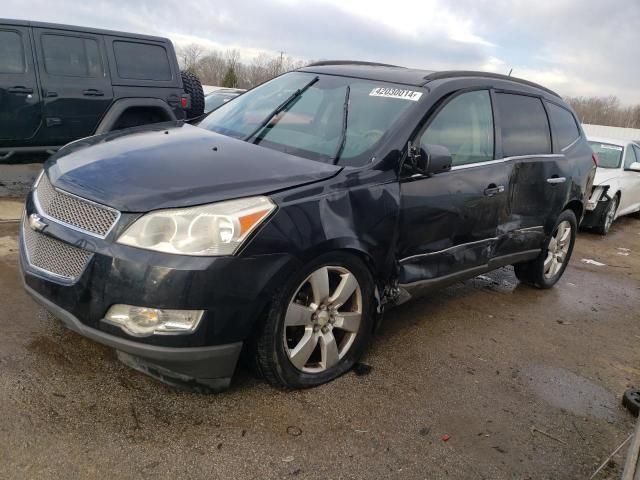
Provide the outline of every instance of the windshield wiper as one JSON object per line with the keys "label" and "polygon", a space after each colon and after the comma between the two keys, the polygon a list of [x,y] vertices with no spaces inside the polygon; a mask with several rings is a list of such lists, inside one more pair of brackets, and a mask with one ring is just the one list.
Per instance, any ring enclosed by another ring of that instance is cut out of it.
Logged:
{"label": "windshield wiper", "polygon": [[342,122],[341,139],[337,151],[333,158],[333,164],[336,165],[344,149],[346,143],[347,137],[348,108],[349,104],[350,92],[350,85],[347,85],[343,107],[343,115]]}
{"label": "windshield wiper", "polygon": [[303,87],[298,89],[292,94],[283,102],[267,116],[263,122],[253,131],[242,140],[248,141],[255,136],[265,128],[270,123],[273,118],[283,111],[294,101],[299,97],[309,88],[319,80],[318,75],[309,82]]}

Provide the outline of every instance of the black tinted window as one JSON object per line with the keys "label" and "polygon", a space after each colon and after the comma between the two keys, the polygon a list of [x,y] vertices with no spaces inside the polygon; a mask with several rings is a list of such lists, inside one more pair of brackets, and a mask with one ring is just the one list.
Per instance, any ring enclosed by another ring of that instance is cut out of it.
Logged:
{"label": "black tinted window", "polygon": [[521,95],[497,93],[496,98],[496,106],[499,112],[501,125],[503,152],[504,157],[512,156],[541,154],[551,153],[551,145],[548,121],[542,103],[538,98]]}
{"label": "black tinted window", "polygon": [[47,34],[42,36],[42,45],[46,72],[52,75],[88,77],[98,77],[103,75],[102,63],[97,42],[93,39],[83,38],[68,36]]}
{"label": "black tinted window", "polygon": [[452,99],[436,116],[422,136],[421,143],[445,146],[451,154],[454,166],[490,160],[494,159],[494,135],[493,116],[489,91],[481,90],[462,94]]}
{"label": "black tinted window", "polygon": [[0,31],[0,73],[16,74],[25,73],[25,63],[24,52],[21,35],[14,31]]}
{"label": "black tinted window", "polygon": [[564,108],[547,102],[547,110],[549,114],[552,130],[558,143],[557,148],[561,149],[566,147],[575,141],[580,135],[580,133],[573,114]]}
{"label": "black tinted window", "polygon": [[113,44],[116,63],[118,73],[121,78],[144,80],[155,80],[162,81],[171,80],[172,75],[168,57],[166,51],[162,46],[130,42],[116,41]]}

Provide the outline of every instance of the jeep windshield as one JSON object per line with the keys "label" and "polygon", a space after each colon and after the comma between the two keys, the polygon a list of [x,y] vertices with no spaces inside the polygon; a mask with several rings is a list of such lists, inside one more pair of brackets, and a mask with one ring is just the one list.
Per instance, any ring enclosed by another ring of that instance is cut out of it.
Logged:
{"label": "jeep windshield", "polygon": [[599,142],[593,141],[589,141],[589,144],[594,152],[598,155],[599,159],[598,167],[600,168],[615,169],[620,167],[623,153],[623,148],[622,146]]}
{"label": "jeep windshield", "polygon": [[391,131],[402,116],[417,105],[422,93],[418,88],[367,80],[299,72],[292,72],[276,78],[250,91],[233,101],[220,107],[200,122],[199,127],[266,147],[314,160],[345,165],[360,166],[370,161],[375,147],[387,133]]}

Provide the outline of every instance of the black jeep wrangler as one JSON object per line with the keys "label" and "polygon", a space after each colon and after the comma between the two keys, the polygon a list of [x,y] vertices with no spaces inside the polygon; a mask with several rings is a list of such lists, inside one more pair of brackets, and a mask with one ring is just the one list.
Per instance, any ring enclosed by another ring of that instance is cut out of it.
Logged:
{"label": "black jeep wrangler", "polygon": [[201,85],[196,77],[186,72],[181,73],[171,41],[165,38],[54,24],[0,19],[0,160],[6,160],[18,153],[52,152],[68,142],[92,135],[134,126],[172,120],[188,119],[201,115],[204,110],[204,97]]}

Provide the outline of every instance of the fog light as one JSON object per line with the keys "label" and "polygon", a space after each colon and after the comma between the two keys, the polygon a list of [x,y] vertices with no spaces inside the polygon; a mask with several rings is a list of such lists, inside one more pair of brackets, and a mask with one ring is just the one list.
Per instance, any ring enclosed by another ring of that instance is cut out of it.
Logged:
{"label": "fog light", "polygon": [[156,334],[163,335],[170,335],[189,334],[196,330],[203,315],[204,311],[200,310],[170,310],[141,307],[119,304],[110,307],[103,321],[119,327],[130,335],[143,337]]}

